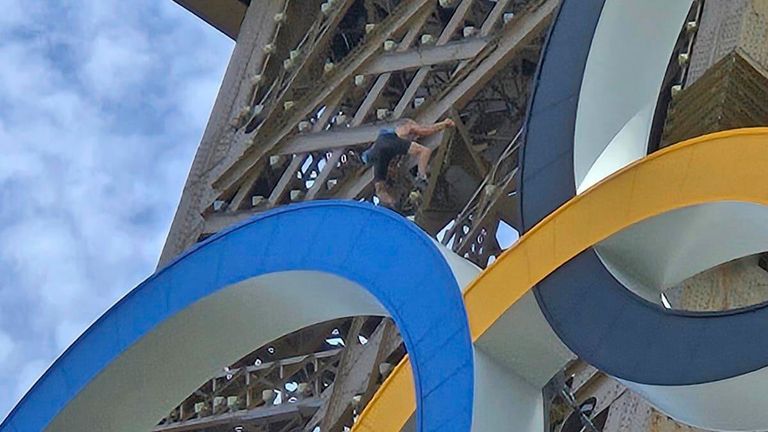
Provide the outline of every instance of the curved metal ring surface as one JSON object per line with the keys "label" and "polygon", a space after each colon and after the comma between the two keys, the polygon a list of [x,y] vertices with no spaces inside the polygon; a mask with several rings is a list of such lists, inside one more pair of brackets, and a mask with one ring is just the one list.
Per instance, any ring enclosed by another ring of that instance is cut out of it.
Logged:
{"label": "curved metal ring surface", "polygon": [[[612,374],[632,374],[638,363],[649,362],[660,368],[676,368],[674,378],[689,378],[710,361],[710,356],[725,356],[727,369],[718,379],[710,374],[706,386],[674,385],[640,387],[650,399],[675,418],[703,427],[719,430],[758,430],[768,425],[768,418],[752,408],[766,402],[762,388],[767,385],[768,347],[757,342],[754,337],[768,330],[768,308],[754,308],[712,318],[685,314],[668,314],[634,295],[612,286],[602,288],[560,275],[570,267],[583,265],[583,255],[594,245],[634,225],[680,209],[713,202],[734,202],[751,203],[768,209],[768,191],[759,180],[768,167],[768,129],[747,129],[716,134],[685,142],[656,153],[621,170],[552,213],[501,256],[471,284],[464,294],[473,340],[477,346],[531,289],[547,279],[559,278],[558,295],[576,305],[556,304],[567,308],[575,330],[565,342],[574,342],[579,324],[592,323],[594,333],[577,335],[597,351],[587,351],[578,341],[571,348],[583,350],[597,366]],[[413,402],[405,398],[410,392],[408,366],[402,363],[366,409],[356,426],[359,431],[399,430],[413,413]],[[612,290],[612,305],[593,304],[593,290]],[[661,324],[636,321],[635,308],[642,308]],[[609,363],[624,354],[609,351],[627,349],[635,356],[629,363]],[[655,344],[671,350],[672,355],[656,356]],[[513,347],[525,354],[527,346]],[[578,274],[589,282],[590,273]],[[665,193],[670,187],[677,193]],[[620,209],[615,202],[625,202]],[[667,372],[658,371],[664,379]]]}
{"label": "curved metal ring surface", "polygon": [[[529,230],[561,205],[603,178],[645,155],[650,131],[650,124],[664,73],[691,4],[688,0],[668,1],[564,0],[547,43],[530,112],[522,168],[522,214],[524,229]],[[591,247],[540,283],[535,291],[543,312],[562,340],[577,354],[610,374],[637,383],[663,385],[686,385],[710,382],[739,375],[765,365],[768,352],[758,352],[742,331],[758,323],[752,318],[763,313],[761,308],[710,315],[667,310],[632,293],[617,275],[628,273],[625,265],[637,256],[612,262]],[[699,236],[722,228],[710,216],[709,222],[698,224]],[[596,214],[590,224],[598,224],[606,215]],[[628,205],[620,200],[614,204],[621,207]],[[662,255],[676,245],[667,245]],[[699,355],[691,356],[694,346]],[[671,193],[671,188],[658,193]]]}
{"label": "curved metal ring surface", "polygon": [[355,315],[391,315],[396,322],[413,360],[420,430],[469,431],[472,413],[473,359],[466,316],[457,282],[445,257],[425,234],[398,216],[366,204],[328,201],[287,207],[263,214],[202,243],[142,283],[92,325],[50,368],[0,426],[2,432],[41,430],[89,430],[112,431],[149,430],[183,398],[218,370],[268,341],[317,322]]}

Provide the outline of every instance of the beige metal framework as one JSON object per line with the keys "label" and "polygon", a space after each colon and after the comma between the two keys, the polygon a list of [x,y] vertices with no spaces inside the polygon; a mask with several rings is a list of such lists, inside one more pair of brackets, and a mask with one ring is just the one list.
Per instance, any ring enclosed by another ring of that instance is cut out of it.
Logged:
{"label": "beige metal framework", "polygon": [[[252,3],[244,16],[232,59],[188,180],[161,261],[161,265],[192,244],[254,214],[281,205],[317,199],[372,200],[372,172],[360,163],[359,155],[372,141],[381,127],[405,116],[427,123],[450,117],[458,124],[454,130],[431,137],[422,143],[435,148],[428,188],[415,219],[419,225],[483,267],[501,248],[494,239],[500,222],[516,227],[514,192],[518,138],[541,45],[558,0],[472,0],[438,1],[340,0],[332,1],[266,0]],[[391,366],[405,353],[395,327],[389,320],[357,318],[321,328],[310,328],[289,337],[302,341],[260,348],[204,385],[161,422],[157,431],[207,430],[278,431],[342,431],[368,402]],[[327,343],[334,338],[345,342],[342,349]]]}

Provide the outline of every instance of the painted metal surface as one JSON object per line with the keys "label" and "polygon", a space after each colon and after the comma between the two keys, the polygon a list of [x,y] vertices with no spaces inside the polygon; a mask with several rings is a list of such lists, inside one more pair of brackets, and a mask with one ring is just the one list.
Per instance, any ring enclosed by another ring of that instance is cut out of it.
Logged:
{"label": "painted metal surface", "polygon": [[[390,314],[397,323],[413,360],[420,430],[468,430],[471,419],[473,379],[473,360],[466,317],[454,273],[435,245],[423,232],[397,215],[362,203],[325,201],[281,208],[254,218],[202,243],[145,281],[100,318],[51,367],[0,426],[0,431],[71,430],[85,418],[99,423],[87,426],[101,430],[147,430],[193,388],[217,369],[238,358],[215,359],[217,353],[248,353],[256,342],[269,342],[276,334],[259,335],[262,328],[272,328],[272,333],[286,334],[320,319],[339,318],[322,310],[349,314]],[[173,380],[192,387],[174,395],[166,395],[160,387],[169,385],[161,379],[156,383],[146,379],[150,360],[156,351],[170,356],[169,349],[187,361]],[[92,388],[106,392],[124,391],[129,397],[125,404],[111,403],[105,412],[92,409],[108,395],[88,393]],[[229,348],[209,352],[214,357],[200,360],[199,346],[228,344]],[[133,394],[130,388],[117,389],[119,382],[132,383],[145,391]],[[190,339],[182,333],[186,327],[210,338]],[[228,319],[218,337],[205,331]],[[260,313],[247,314],[244,304],[266,309]],[[111,376],[122,381],[103,384],[100,376]],[[155,392],[168,396],[167,400],[153,400]],[[170,347],[157,342],[173,339]],[[295,307],[299,312],[288,316]]]}
{"label": "painted metal surface", "polygon": [[[670,313],[616,285],[602,286],[604,280],[599,269],[591,266],[586,271],[560,276],[564,270],[584,265],[584,255],[593,245],[635,224],[678,209],[714,202],[732,201],[768,206],[768,194],[759,179],[768,167],[768,128],[724,132],[686,142],[649,156],[616,173],[548,216],[477,278],[464,293],[473,339],[476,343],[532,288],[546,279],[559,278],[557,292],[547,293],[543,308],[558,335],[574,352],[612,375],[623,377],[626,384],[642,390],[649,400],[662,402],[667,414],[689,423],[720,430],[748,430],[768,427],[768,418],[752,408],[756,394],[768,384],[764,371],[768,363],[767,347],[756,342],[754,335],[766,332],[768,308],[760,307],[713,315]],[[403,412],[403,404],[395,405],[397,398],[387,393],[389,388],[402,391],[407,382],[397,371],[408,370],[402,365],[385,385],[376,402],[371,404],[358,423],[365,424],[367,412],[376,413],[375,418],[387,418],[390,424],[405,424],[411,412]],[[611,302],[593,306],[599,294],[609,295]],[[641,381],[666,383],[662,386],[638,385]],[[690,385],[705,381],[709,384]]]}

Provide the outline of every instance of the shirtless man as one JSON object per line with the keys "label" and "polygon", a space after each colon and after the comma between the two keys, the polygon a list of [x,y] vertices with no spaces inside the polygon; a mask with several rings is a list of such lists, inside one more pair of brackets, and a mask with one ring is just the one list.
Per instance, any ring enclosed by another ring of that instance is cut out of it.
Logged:
{"label": "shirtless man", "polygon": [[401,119],[394,128],[384,128],[380,130],[377,138],[372,146],[362,154],[364,164],[374,164],[374,180],[375,192],[382,204],[389,207],[394,207],[396,201],[389,192],[387,186],[387,174],[390,161],[397,156],[408,154],[418,157],[418,174],[416,180],[417,186],[424,187],[427,182],[427,171],[432,149],[417,143],[416,139],[433,135],[445,129],[455,126],[453,120],[447,119],[432,125],[421,125],[410,119]]}

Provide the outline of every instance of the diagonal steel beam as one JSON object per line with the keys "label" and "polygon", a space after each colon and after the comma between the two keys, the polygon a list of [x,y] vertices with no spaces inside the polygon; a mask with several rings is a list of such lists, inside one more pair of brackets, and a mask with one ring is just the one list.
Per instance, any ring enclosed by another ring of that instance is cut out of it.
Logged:
{"label": "diagonal steel beam", "polygon": [[276,205],[287,193],[291,185],[296,179],[297,173],[308,157],[308,153],[303,153],[294,155],[293,158],[269,196],[268,201],[270,206]]}
{"label": "diagonal steel beam", "polygon": [[493,29],[498,22],[511,0],[498,0],[496,4],[484,21],[481,27],[480,34],[481,37],[489,36]]}
{"label": "diagonal steel beam", "polygon": [[453,135],[449,130],[440,131],[440,143],[438,146],[438,151],[432,162],[433,165],[430,170],[432,173],[427,187],[423,195],[422,202],[415,219],[420,222],[424,217],[425,210],[429,208],[442,171],[449,145],[449,142]]}
{"label": "diagonal steel beam", "polygon": [[288,78],[281,82],[280,89],[272,101],[268,104],[271,108],[262,121],[263,126],[273,124],[279,116],[283,115],[283,104],[287,99],[292,88],[302,79],[306,80],[308,71],[324,54],[333,37],[338,26],[355,0],[344,0],[335,4],[333,14],[328,18],[318,20],[305,37],[305,43],[298,48],[301,53],[298,65],[292,69]]}
{"label": "diagonal steel beam", "polygon": [[[447,44],[470,12],[474,0],[464,0],[457,8],[446,26],[439,37],[435,45],[440,46]],[[423,84],[430,70],[428,66],[419,69],[414,77],[409,84],[400,100],[394,110],[394,115],[397,119],[402,116],[415,96],[417,91]]]}
{"label": "diagonal steel beam", "polygon": [[401,344],[401,339],[393,322],[385,318],[379,324],[364,346],[356,343],[346,348],[339,363],[339,374],[345,379],[335,381],[331,393],[326,402],[306,425],[303,432],[309,432],[319,425],[322,430],[334,431],[343,429],[343,422],[350,412],[352,407],[352,398],[357,395],[362,395],[361,406],[364,406],[373,395],[376,387],[379,373],[379,365],[385,361]]}
{"label": "diagonal steel beam", "polygon": [[489,171],[486,163],[476,152],[472,145],[473,141],[470,135],[467,127],[461,119],[459,112],[455,109],[451,109],[449,113],[450,117],[454,120],[457,132],[460,134],[461,140],[464,144],[465,148],[474,162],[476,170],[480,177],[485,177]]}
{"label": "diagonal steel beam", "polygon": [[346,149],[342,148],[340,149],[335,149],[326,161],[325,165],[316,178],[312,186],[308,191],[304,199],[305,200],[314,200],[317,196],[325,187],[326,182],[334,170],[341,159]]}
{"label": "diagonal steel beam", "polygon": [[284,0],[264,0],[256,3],[248,9],[240,30],[242,38],[236,44],[210,117],[184,187],[184,190],[158,265],[162,266],[188,246],[193,235],[195,227],[203,221],[200,215],[202,209],[209,204],[204,197],[208,188],[206,173],[215,160],[219,140],[228,133],[228,120],[235,116],[247,99],[250,88],[247,77],[260,69],[267,56],[255,48],[265,45],[272,39],[277,26],[272,17],[284,8]]}
{"label": "diagonal steel beam", "polygon": [[545,30],[549,23],[550,19],[560,0],[539,0],[523,13],[520,14],[507,25],[495,43],[488,46],[485,51],[473,60],[473,67],[465,68],[464,72],[453,79],[453,85],[446,88],[443,95],[437,103],[431,104],[419,112],[418,116],[428,122],[437,120],[453,107],[460,108],[470,101],[485,84],[503,68]]}
{"label": "diagonal steel beam", "polygon": [[[498,0],[496,4],[484,21],[480,31],[480,37],[486,37],[490,35],[504,12],[511,1],[512,0]],[[457,67],[454,72],[454,74],[459,73],[469,62],[469,60],[463,60]]]}

